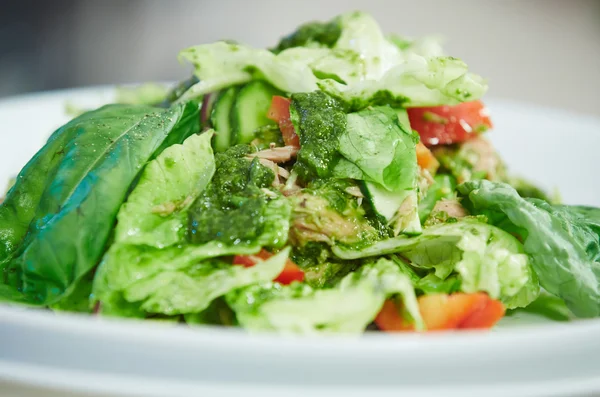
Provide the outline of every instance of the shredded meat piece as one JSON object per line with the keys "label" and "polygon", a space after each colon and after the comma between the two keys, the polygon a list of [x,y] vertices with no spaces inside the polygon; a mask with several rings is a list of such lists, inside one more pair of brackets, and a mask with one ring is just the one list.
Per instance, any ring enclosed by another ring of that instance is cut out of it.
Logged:
{"label": "shredded meat piece", "polygon": [[361,198],[365,197],[358,186],[352,186],[345,189],[345,192],[355,197]]}
{"label": "shredded meat piece", "polygon": [[462,218],[468,215],[468,214],[464,207],[456,200],[442,199],[436,203],[431,213],[445,212],[449,217],[456,218]]}
{"label": "shredded meat piece", "polygon": [[272,161],[276,163],[283,163],[288,161],[295,157],[299,150],[299,148],[292,146],[286,146],[282,147],[275,147],[267,149],[254,153],[253,153],[248,156],[254,157],[258,157],[262,159],[266,159]]}

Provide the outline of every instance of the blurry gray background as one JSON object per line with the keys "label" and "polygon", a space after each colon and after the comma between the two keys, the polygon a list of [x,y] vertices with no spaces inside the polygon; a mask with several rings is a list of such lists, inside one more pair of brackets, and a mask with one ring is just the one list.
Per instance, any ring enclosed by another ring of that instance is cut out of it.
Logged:
{"label": "blurry gray background", "polygon": [[298,24],[315,19],[325,20],[343,11],[361,9],[373,13],[386,31],[411,36],[438,33],[447,37],[447,53],[464,59],[473,71],[489,79],[491,96],[523,100],[600,115],[600,0],[442,1],[313,0],[295,1],[278,0],[158,1],[125,0],[93,1],[14,1],[0,0],[0,97],[26,92],[87,85],[184,79],[189,73],[188,67],[179,64],[176,57],[179,50],[191,45],[222,39],[233,39],[260,47],[273,45],[279,37],[292,31]]}

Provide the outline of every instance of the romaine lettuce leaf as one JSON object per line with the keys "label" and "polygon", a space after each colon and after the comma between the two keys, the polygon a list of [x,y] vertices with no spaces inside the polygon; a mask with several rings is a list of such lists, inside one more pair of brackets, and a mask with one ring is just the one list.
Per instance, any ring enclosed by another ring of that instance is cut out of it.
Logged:
{"label": "romaine lettuce leaf", "polygon": [[350,50],[357,54],[359,59],[365,63],[365,73],[356,77],[352,82],[356,82],[364,80],[379,80],[391,69],[397,64],[402,62],[404,57],[400,50],[391,42],[386,38],[377,22],[371,15],[359,11],[344,13],[339,17],[341,28],[341,34],[334,47],[336,49]]}
{"label": "romaine lettuce leaf", "polygon": [[396,253],[409,260],[413,267],[432,270],[437,278],[444,280],[453,273],[460,278],[461,290],[468,293],[485,291],[493,298],[502,300],[508,308],[524,306],[531,302],[540,293],[537,279],[531,268],[522,246],[516,238],[496,227],[474,220],[465,219],[458,222],[438,225],[423,229],[423,233],[416,237],[401,236],[381,241],[360,250],[337,246],[332,248],[333,253],[341,259],[355,259]]}
{"label": "romaine lettuce leaf", "polygon": [[553,206],[542,200],[521,198],[514,188],[506,184],[486,181],[472,181],[458,186],[458,192],[464,197],[463,203],[472,213],[487,215],[491,222],[502,228],[520,236],[524,243],[524,250],[530,256],[532,265],[539,278],[541,286],[547,291],[564,299],[568,306],[578,317],[592,317],[600,315],[600,223],[600,209],[565,206]]}
{"label": "romaine lettuce leaf", "polygon": [[[256,282],[266,282],[280,274],[288,252],[268,264],[253,267],[233,266],[227,261],[222,261],[217,257],[241,254],[256,254],[261,248],[263,240],[247,244],[224,244],[218,241],[212,241],[199,245],[187,245],[188,208],[195,199],[204,192],[215,170],[215,162],[210,143],[212,131],[201,135],[189,137],[182,145],[174,145],[163,152],[159,157],[148,164],[127,203],[123,204],[118,216],[119,222],[115,236],[115,241],[105,256],[96,273],[93,289],[93,300],[101,302],[103,314],[138,317],[142,317],[149,313],[169,315],[200,312],[215,298],[233,289]],[[282,212],[276,209],[280,201],[273,200],[265,212],[265,216],[271,223],[280,221],[268,211]],[[289,214],[282,226],[269,227],[265,235],[271,235],[283,227],[287,233],[289,226]],[[245,165],[250,165],[251,161],[242,159]]]}
{"label": "romaine lettuce leaf", "polygon": [[402,297],[403,303],[414,322],[416,329],[423,329],[423,324],[412,285],[408,277],[401,272],[395,263],[385,259],[381,259],[375,263],[367,264],[357,271],[346,276],[335,287],[327,289],[314,289],[305,284],[297,283],[287,286],[272,283],[253,286],[230,293],[225,297],[235,313],[240,324],[249,331],[276,331],[284,333],[312,334],[338,332],[358,334],[363,332],[366,327],[375,317],[381,308],[386,298],[398,294]]}
{"label": "romaine lettuce leaf", "polygon": [[276,55],[267,50],[255,49],[242,45],[223,42],[217,42],[212,44],[208,44],[191,47],[180,52],[180,59],[188,61],[194,65],[199,82],[192,86],[178,101],[185,101],[234,85],[245,83],[255,78],[264,79],[277,88],[285,92],[313,92],[316,88],[316,78],[308,65],[314,58],[303,59],[299,61],[294,48],[285,51],[280,54]]}
{"label": "romaine lettuce leaf", "polygon": [[317,85],[320,89],[339,100],[351,109],[361,109],[370,105],[376,105],[389,104],[396,107],[412,107],[435,106],[443,104],[450,105],[479,99],[487,90],[487,83],[480,76],[469,73],[466,63],[456,58],[446,57],[427,58],[414,55],[390,69],[379,80],[365,80],[355,84],[347,85],[329,79],[317,81]]}
{"label": "romaine lettuce leaf", "polygon": [[339,140],[339,152],[348,160],[360,168],[363,173],[365,180],[377,183],[389,191],[415,191],[417,187],[418,166],[416,159],[416,145],[419,139],[411,130],[407,131],[399,124],[396,111],[388,107],[375,107],[348,114],[346,131],[341,134]]}
{"label": "romaine lettuce leaf", "polygon": [[416,106],[431,106],[476,100],[486,92],[488,86],[480,76],[469,73],[465,63],[453,57],[433,56],[439,52],[430,45],[419,47],[419,43],[408,45],[404,50],[385,37],[377,23],[370,15],[360,12],[350,12],[340,16],[328,24],[315,23],[303,29],[278,46],[274,53],[241,45],[222,42],[192,47],[181,52],[179,58],[190,62],[195,66],[195,74],[200,80],[178,100],[188,100],[230,86],[247,82],[253,79],[263,79],[285,92],[291,93],[312,92],[319,88],[342,101],[351,109],[359,110],[371,105]]}
{"label": "romaine lettuce leaf", "polygon": [[155,280],[160,278],[162,273],[169,274],[174,278],[187,279],[189,269],[208,260],[210,269],[218,270],[219,262],[213,258],[234,255],[249,255],[259,253],[261,246],[231,246],[222,244],[218,242],[212,242],[201,245],[188,245],[172,246],[161,249],[141,245],[119,244],[113,244],[104,257],[96,273],[93,288],[93,301],[102,302],[103,314],[130,317],[142,317],[146,314],[140,308],[140,303],[130,302],[124,297],[128,290],[141,280]]}
{"label": "romaine lettuce leaf", "polygon": [[[373,107],[347,115],[347,130],[340,137],[340,152],[345,159],[356,166],[363,174],[359,179],[367,181],[368,198],[379,214],[383,215],[396,234],[403,232],[419,233],[421,228],[418,213],[419,173],[416,154],[416,145],[419,137],[401,124],[397,116],[403,113],[388,107]],[[349,168],[351,172],[344,177],[352,178],[355,171]],[[336,175],[341,176],[342,169],[338,165]],[[382,209],[389,210],[382,213]]]}
{"label": "romaine lettuce leaf", "polygon": [[115,241],[119,243],[136,244],[162,248],[185,241],[187,228],[187,210],[209,183],[215,171],[215,164],[212,152],[211,141],[213,134],[212,130],[205,133],[188,138],[183,145],[175,145],[168,148],[155,160],[150,162],[145,168],[136,186],[125,203],[121,206],[118,216],[118,222],[115,232]]}
{"label": "romaine lettuce leaf", "polygon": [[430,35],[417,38],[411,38],[400,36],[396,34],[392,34],[388,36],[388,40],[401,50],[405,54],[413,53],[425,57],[440,57],[445,55],[442,45],[444,41],[443,37],[435,35]]}
{"label": "romaine lettuce leaf", "polygon": [[136,281],[123,292],[124,299],[129,302],[139,302],[141,308],[144,312],[171,315],[191,313],[199,313],[208,307],[213,300],[235,289],[258,283],[265,283],[277,277],[283,269],[289,255],[289,247],[274,256],[251,267],[237,266],[218,260],[209,260],[194,264],[184,269],[176,271],[163,270],[153,276]]}
{"label": "romaine lettuce leaf", "polygon": [[551,320],[564,322],[572,320],[574,317],[562,299],[553,295],[543,292],[542,292],[538,298],[525,307],[515,309],[506,313],[508,317],[518,313],[525,313],[545,317]]}

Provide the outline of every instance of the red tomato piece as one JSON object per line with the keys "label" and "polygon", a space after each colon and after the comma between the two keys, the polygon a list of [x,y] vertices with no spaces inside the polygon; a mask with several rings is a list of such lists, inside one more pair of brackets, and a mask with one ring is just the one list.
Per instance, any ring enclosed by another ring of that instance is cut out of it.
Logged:
{"label": "red tomato piece", "polygon": [[467,318],[463,320],[459,326],[462,329],[485,329],[490,328],[496,324],[505,314],[505,308],[503,304],[497,300],[487,299],[486,305],[470,314]]}
{"label": "red tomato piece", "polygon": [[399,312],[399,309],[396,305],[393,300],[386,300],[382,308],[376,317],[374,321],[378,328],[384,331],[391,332],[408,331],[413,330],[412,324],[405,322]]}
{"label": "red tomato piece", "polygon": [[[304,281],[304,272],[295,263],[288,259],[282,272],[273,280],[282,284],[287,285],[295,281]],[[272,256],[273,254],[263,249],[257,255],[239,255],[234,257],[233,264],[236,265],[242,265],[246,267],[254,266],[259,260],[266,260]]]}
{"label": "red tomato piece", "polygon": [[462,103],[454,106],[444,106],[413,108],[407,109],[411,127],[419,133],[422,142],[427,146],[433,146],[443,144],[450,144],[462,142],[476,136],[480,133],[492,127],[492,124],[487,109],[481,101],[474,101]]}
{"label": "red tomato piece", "polygon": [[[495,325],[505,314],[505,309],[502,303],[492,299],[485,293],[458,293],[450,295],[442,294],[425,295],[418,298],[419,310],[428,331],[463,329],[488,329]],[[387,332],[414,331],[414,326],[405,322],[399,313],[399,309],[393,301],[387,300],[376,318],[375,322],[380,329]]]}
{"label": "red tomato piece", "polygon": [[300,147],[300,142],[290,118],[290,112],[289,108],[292,101],[288,98],[278,96],[274,96],[272,100],[271,106],[266,117],[278,123],[285,145],[289,146]]}

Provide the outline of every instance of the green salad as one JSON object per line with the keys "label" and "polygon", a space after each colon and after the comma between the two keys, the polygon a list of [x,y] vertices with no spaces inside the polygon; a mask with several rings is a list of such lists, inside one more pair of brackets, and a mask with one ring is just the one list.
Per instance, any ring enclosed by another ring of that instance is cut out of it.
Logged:
{"label": "green salad", "polygon": [[469,71],[464,61],[446,55],[435,38],[412,39],[385,35],[371,15],[353,11],[329,21],[304,24],[269,50],[226,41],[200,45],[180,51],[179,59],[194,66],[194,75],[169,90],[152,84],[119,90],[117,102],[81,114],[57,130],[15,178],[0,207],[0,300],[53,310],[90,313],[94,315],[240,327],[252,332],[265,331],[307,334],[444,330],[490,328],[505,316],[522,310],[561,321],[600,315],[600,209],[563,205],[540,189],[510,174],[485,136],[493,124],[481,98],[488,88],[485,80]]}

